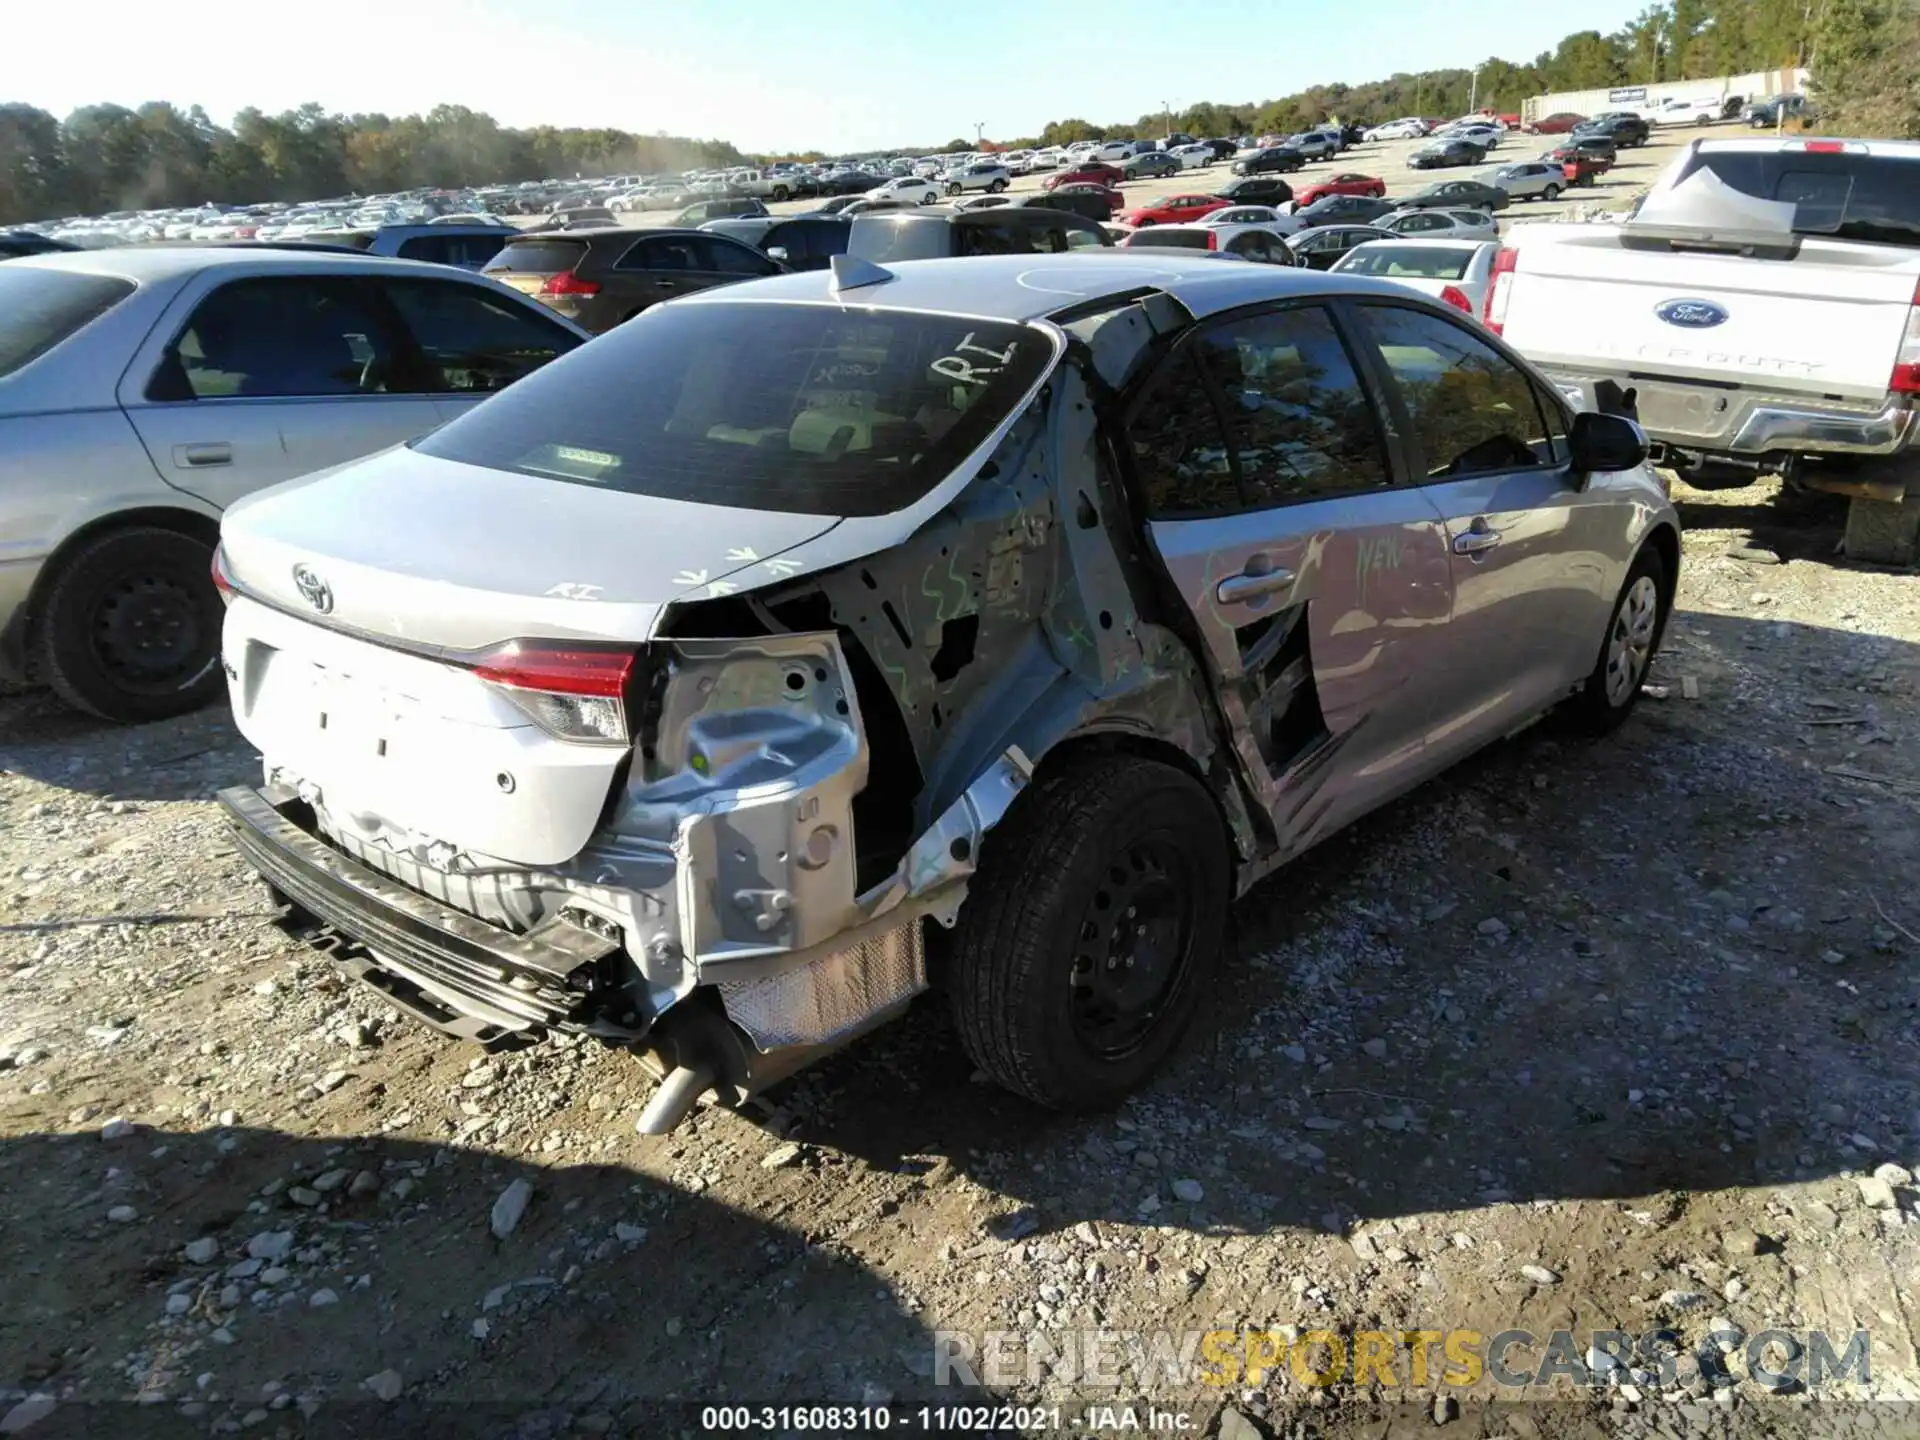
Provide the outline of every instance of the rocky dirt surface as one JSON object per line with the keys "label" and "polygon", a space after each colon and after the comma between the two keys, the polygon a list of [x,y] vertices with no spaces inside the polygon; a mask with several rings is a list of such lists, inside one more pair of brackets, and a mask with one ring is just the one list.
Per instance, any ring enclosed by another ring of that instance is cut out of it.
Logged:
{"label": "rocky dirt surface", "polygon": [[[79,721],[36,694],[0,699],[0,1431],[285,1433],[345,1415],[382,1431],[451,1419],[465,1432],[665,1434],[654,1401],[954,1402],[982,1393],[937,1383],[935,1332],[1019,1332],[997,1394],[1021,1401],[1154,1401],[1231,1440],[1274,1433],[1696,1434],[1914,1426],[1920,1225],[1910,1171],[1920,1162],[1919,597],[1913,577],[1837,561],[1838,502],[1755,490],[1680,495],[1690,529],[1680,607],[1649,698],[1621,734],[1594,744],[1539,727],[1474,760],[1274,878],[1239,906],[1237,948],[1205,1023],[1170,1074],[1113,1116],[1048,1117],[974,1081],[935,1001],[741,1113],[706,1110],[669,1138],[633,1132],[649,1083],[631,1056],[581,1042],[486,1056],[409,1023],[270,928],[264,893],[226,842],[208,796],[257,772],[224,711],[130,731]],[[1207,1330],[1298,1336],[1385,1331],[1532,1331],[1508,1367],[1540,1367],[1554,1329],[1573,1333],[1575,1365],[1515,1409],[1485,1409],[1492,1381],[1453,1390],[1403,1345],[1362,1385],[1308,1383],[1327,1346],[1224,1389],[1166,1369]],[[1747,1337],[1870,1332],[1871,1379],[1769,1390],[1746,1374]],[[1062,1356],[1092,1330],[1167,1334],[1158,1358],[1143,1350],[1092,1389]],[[1589,1353],[1588,1333],[1667,1326],[1688,1351],[1668,1369]]]}

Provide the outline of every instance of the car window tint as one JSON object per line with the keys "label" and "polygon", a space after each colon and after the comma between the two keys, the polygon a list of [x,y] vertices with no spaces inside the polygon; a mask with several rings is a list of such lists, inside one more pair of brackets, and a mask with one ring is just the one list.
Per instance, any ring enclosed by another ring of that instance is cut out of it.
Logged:
{"label": "car window tint", "polygon": [[439,393],[484,393],[498,390],[581,343],[575,334],[477,285],[427,280],[387,281],[386,289],[417,347],[432,368],[429,388]]}
{"label": "car window tint", "polygon": [[434,263],[446,263],[448,256],[448,237],[438,236],[413,236],[403,241],[397,251],[398,257]]}
{"label": "car window tint", "polygon": [[134,283],[119,277],[86,275],[10,265],[0,269],[0,377],[11,373],[47,352],[133,293]]}
{"label": "car window tint", "polygon": [[1425,311],[1367,304],[1360,308],[1364,324],[1396,381],[1429,478],[1451,477],[1486,471],[1527,468],[1551,464],[1555,456],[1530,379],[1503,356],[1462,327]]}
{"label": "car window tint", "polygon": [[1145,387],[1130,410],[1125,432],[1139,478],[1145,510],[1150,517],[1231,513],[1244,508],[1229,456],[1229,447],[1191,347],[1183,347],[1167,359]]}
{"label": "car window tint", "polygon": [[691,236],[662,236],[642,240],[630,248],[614,267],[619,270],[652,270],[691,271],[705,268],[698,244]]}
{"label": "car window tint", "polygon": [[778,273],[778,267],[770,260],[745,245],[718,238],[708,237],[701,242],[708,254],[708,260],[704,268],[712,272],[746,276],[766,276]]}
{"label": "car window tint", "polygon": [[1301,308],[1234,319],[1208,328],[1193,347],[1224,403],[1246,504],[1263,507],[1387,487],[1392,484],[1376,414],[1328,314],[1319,308]]}
{"label": "car window tint", "polygon": [[168,398],[336,396],[381,393],[421,393],[426,380],[395,350],[374,289],[355,280],[325,276],[247,279],[219,287],[199,304],[161,366]]}

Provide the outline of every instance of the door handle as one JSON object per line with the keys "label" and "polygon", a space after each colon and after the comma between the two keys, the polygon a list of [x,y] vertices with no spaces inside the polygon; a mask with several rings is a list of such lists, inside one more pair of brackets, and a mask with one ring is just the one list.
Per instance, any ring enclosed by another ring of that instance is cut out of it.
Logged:
{"label": "door handle", "polygon": [[1290,587],[1296,580],[1295,572],[1282,568],[1277,568],[1257,573],[1244,572],[1221,579],[1216,588],[1216,599],[1223,604],[1231,604]]}
{"label": "door handle", "polygon": [[1455,554],[1471,556],[1478,555],[1489,550],[1500,542],[1500,534],[1490,529],[1482,519],[1476,519],[1468,530],[1454,537],[1452,547]]}
{"label": "door handle", "polygon": [[182,468],[206,468],[232,464],[232,445],[228,442],[204,442],[174,446],[173,454],[175,463]]}

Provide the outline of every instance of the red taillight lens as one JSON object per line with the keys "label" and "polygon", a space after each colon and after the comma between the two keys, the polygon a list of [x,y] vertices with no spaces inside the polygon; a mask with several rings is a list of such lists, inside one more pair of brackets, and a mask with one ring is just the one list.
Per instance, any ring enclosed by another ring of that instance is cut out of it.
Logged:
{"label": "red taillight lens", "polygon": [[227,569],[222,547],[216,546],[211,559],[210,570],[212,583],[224,602],[230,604],[237,594],[237,589]]}
{"label": "red taillight lens", "polygon": [[625,699],[639,657],[634,650],[573,645],[562,642],[522,640],[505,644],[483,654],[471,667],[478,677],[494,685],[537,724],[557,738],[587,742],[626,744],[629,738]]}
{"label": "red taillight lens", "polygon": [[1472,303],[1466,294],[1456,286],[1448,285],[1443,288],[1440,297],[1443,302],[1471,315],[1473,311]]}
{"label": "red taillight lens", "polygon": [[601,287],[597,282],[580,280],[571,272],[562,272],[549,278],[543,285],[539,293],[549,295],[593,296],[599,294]]}
{"label": "red taillight lens", "polygon": [[1209,230],[1207,238],[1207,248],[1210,250],[1219,250],[1219,237],[1217,231]]}
{"label": "red taillight lens", "polygon": [[1848,148],[1844,142],[1833,140],[1812,140],[1803,142],[1799,148],[1806,153],[1833,154],[1844,153]]}
{"label": "red taillight lens", "polygon": [[1917,286],[1890,380],[1890,391],[1907,394],[1920,394],[1920,285]]}
{"label": "red taillight lens", "polygon": [[1496,252],[1491,270],[1491,281],[1482,318],[1487,328],[1495,334],[1502,333],[1514,273],[1517,267],[1517,251],[1510,247],[1503,247]]}

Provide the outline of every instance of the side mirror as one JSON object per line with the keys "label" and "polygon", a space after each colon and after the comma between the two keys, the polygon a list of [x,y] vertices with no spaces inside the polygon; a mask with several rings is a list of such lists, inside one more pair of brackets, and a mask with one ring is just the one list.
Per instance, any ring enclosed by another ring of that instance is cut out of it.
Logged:
{"label": "side mirror", "polygon": [[780,246],[772,246],[766,252],[771,259],[784,264],[789,262],[790,256],[786,247]]}
{"label": "side mirror", "polygon": [[1580,411],[1574,418],[1569,435],[1569,449],[1572,468],[1578,474],[1608,473],[1633,469],[1644,463],[1649,455],[1649,443],[1646,434],[1636,422],[1619,415]]}

